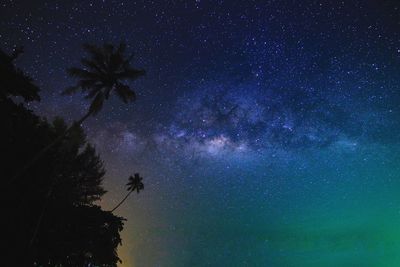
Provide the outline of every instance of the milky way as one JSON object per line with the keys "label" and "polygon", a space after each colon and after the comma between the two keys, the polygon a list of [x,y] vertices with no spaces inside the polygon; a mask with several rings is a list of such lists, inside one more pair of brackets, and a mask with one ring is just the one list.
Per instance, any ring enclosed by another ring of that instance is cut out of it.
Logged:
{"label": "milky way", "polygon": [[397,227],[400,222],[400,8],[398,1],[288,1],[16,1],[8,0],[1,3],[0,39],[2,48],[10,52],[14,46],[25,45],[25,53],[17,62],[41,87],[42,102],[30,104],[33,110],[49,118],[59,115],[70,121],[80,117],[89,105],[82,96],[63,97],[59,93],[74,82],[65,73],[66,67],[77,66],[82,55],[81,44],[126,41],[135,55],[133,65],[147,70],[147,76],[130,85],[138,94],[138,100],[129,106],[110,98],[102,112],[83,126],[105,163],[107,171],[105,186],[109,192],[102,205],[109,208],[119,201],[127,176],[138,171],[146,178],[144,194],[133,196],[119,212],[128,219],[120,252],[125,266],[399,266],[400,232]]}

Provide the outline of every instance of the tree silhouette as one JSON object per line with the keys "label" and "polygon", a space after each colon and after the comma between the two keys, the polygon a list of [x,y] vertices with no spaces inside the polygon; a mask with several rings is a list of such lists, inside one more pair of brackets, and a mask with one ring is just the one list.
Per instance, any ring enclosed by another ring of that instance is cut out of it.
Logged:
{"label": "tree silhouette", "polygon": [[133,102],[136,98],[136,93],[125,82],[135,80],[145,74],[144,70],[135,69],[130,65],[134,55],[127,56],[125,53],[126,44],[120,43],[116,49],[112,44],[105,44],[101,47],[85,43],[84,48],[89,55],[88,57],[84,57],[81,61],[83,68],[78,68],[74,67],[67,70],[68,74],[73,77],[79,78],[78,83],[74,86],[67,88],[62,94],[73,94],[80,90],[85,93],[87,99],[93,99],[87,112],[84,116],[74,123],[56,138],[41,150],[16,173],[10,181],[10,184],[17,179],[49,151],[52,147],[63,139],[75,127],[79,126],[88,118],[92,115],[96,115],[103,107],[104,101],[108,99],[111,93],[115,93],[124,103]]}
{"label": "tree silhouette", "polygon": [[0,101],[5,101],[9,96],[18,97],[22,97],[26,102],[33,101],[39,101],[40,99],[39,94],[38,96],[39,89],[33,82],[31,78],[25,75],[19,68],[15,67],[14,62],[23,52],[23,47],[17,48],[9,55],[4,52],[0,50],[0,83],[1,87],[0,94]]}
{"label": "tree silhouette", "polygon": [[[93,266],[116,267],[118,262],[117,248],[121,241],[120,234],[122,230],[124,218],[116,216],[109,211],[105,211],[95,204],[106,192],[102,186],[105,171],[101,160],[93,147],[87,142],[85,134],[79,125],[70,129],[67,135],[49,149],[36,164],[32,165],[28,172],[22,173],[21,177],[7,187],[3,186],[0,196],[2,203],[7,203],[2,210],[2,219],[3,227],[2,240],[5,245],[2,253],[7,256],[3,261],[13,262],[12,266],[67,266],[82,267]],[[0,134],[0,157],[2,161],[0,172],[0,180],[5,185],[10,177],[45,146],[67,131],[70,127],[59,117],[52,123],[36,115],[25,106],[25,102],[39,100],[39,88],[35,86],[31,78],[14,66],[14,60],[22,50],[16,50],[11,56],[0,50],[0,119],[2,127]]]}
{"label": "tree silhouette", "polygon": [[[116,249],[120,241],[123,219],[95,205],[95,201],[100,200],[105,191],[101,185],[105,172],[103,165],[95,150],[87,141],[81,128],[75,127],[68,136],[50,150],[39,163],[34,165],[24,176],[1,193],[3,203],[10,203],[3,208],[4,224],[2,240],[6,244],[5,253],[14,262],[13,266],[88,266],[89,263],[98,266],[115,266],[118,261]],[[0,145],[3,149],[0,152],[3,164],[0,177],[5,179],[21,166],[22,162],[36,152],[42,145],[47,143],[66,129],[67,125],[61,118],[50,124],[36,116],[22,105],[16,104],[11,101],[0,102],[0,119],[4,125],[1,132]]]}
{"label": "tree silhouette", "polygon": [[126,44],[120,43],[117,48],[110,44],[105,44],[101,47],[89,44],[84,45],[84,49],[88,52],[89,56],[80,60],[84,68],[78,68],[74,67],[67,70],[69,75],[79,79],[78,83],[74,86],[67,88],[63,93],[68,95],[73,94],[80,90],[85,93],[87,99],[93,99],[88,111],[77,123],[80,124],[90,116],[98,113],[101,109],[104,103],[113,92],[125,103],[136,100],[136,93],[124,82],[128,80],[135,80],[145,74],[144,70],[141,70],[131,67],[131,62],[133,55],[125,56]]}
{"label": "tree silhouette", "polygon": [[142,182],[143,178],[141,177],[140,177],[139,173],[135,173],[134,176],[135,177],[130,176],[126,185],[128,187],[127,189],[128,193],[110,212],[114,212],[117,208],[121,206],[125,200],[129,197],[130,194],[136,190],[138,194],[141,190],[145,189],[144,188],[144,184]]}

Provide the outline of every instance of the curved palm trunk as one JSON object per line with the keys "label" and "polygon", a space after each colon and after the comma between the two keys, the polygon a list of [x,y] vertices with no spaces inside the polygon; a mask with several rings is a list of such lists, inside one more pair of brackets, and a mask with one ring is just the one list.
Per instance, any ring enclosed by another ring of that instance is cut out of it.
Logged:
{"label": "curved palm trunk", "polygon": [[131,191],[129,191],[127,195],[115,206],[111,211],[110,209],[110,212],[114,212],[120,205],[121,207],[121,203],[122,205],[123,203],[129,196],[133,191],[132,189]]}
{"label": "curved palm trunk", "polygon": [[[45,147],[34,156],[30,161],[8,182],[11,183],[22,176],[25,172],[45,155],[48,150],[49,150],[64,138],[71,130],[74,126],[82,124],[92,113],[90,110],[88,113],[83,116],[80,120],[75,122],[63,133],[59,136],[52,142]],[[56,183],[56,179],[54,179],[50,186],[46,196],[45,201],[41,210],[37,221],[35,225],[34,231],[28,245],[28,255],[35,241],[44,217],[48,204],[48,202],[53,191],[54,187]]]}
{"label": "curved palm trunk", "polygon": [[53,192],[54,186],[56,185],[57,181],[57,179],[54,179],[48,190],[39,216],[37,221],[35,225],[34,231],[28,245],[28,256],[35,241],[45,214],[50,198]]}
{"label": "curved palm trunk", "polygon": [[38,218],[37,222],[35,226],[34,231],[30,240],[28,249],[29,248],[30,249],[34,243],[35,240],[40,228],[41,224],[43,220],[44,215],[48,205],[48,201],[52,193],[53,189],[53,184],[49,189],[45,201],[41,210],[40,216]]}
{"label": "curved palm trunk", "polygon": [[13,183],[13,182],[19,178],[29,169],[37,162],[53,147],[63,139],[64,139],[74,126],[82,124],[92,113],[90,110],[88,113],[83,116],[80,120],[75,122],[63,133],[41,150],[29,161],[9,180],[9,184]]}

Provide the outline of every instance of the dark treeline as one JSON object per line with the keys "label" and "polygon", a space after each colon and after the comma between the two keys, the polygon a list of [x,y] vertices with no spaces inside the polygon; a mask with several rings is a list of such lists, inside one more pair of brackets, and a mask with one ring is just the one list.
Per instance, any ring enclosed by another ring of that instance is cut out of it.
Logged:
{"label": "dark treeline", "polygon": [[[15,66],[14,61],[23,52],[17,49],[10,55],[0,50],[0,115],[1,127],[0,149],[3,208],[2,215],[3,226],[2,243],[6,246],[2,265],[8,262],[5,266],[116,266],[119,260],[116,250],[121,241],[120,234],[123,228],[124,218],[115,215],[110,211],[106,211],[96,204],[106,192],[102,185],[105,172],[102,162],[95,150],[88,142],[80,124],[67,125],[61,117],[51,122],[34,114],[26,105],[29,101],[40,101],[39,89],[30,78]],[[144,189],[139,174],[129,180],[129,191]],[[50,144],[53,144],[34,163],[25,168],[42,149]]]}

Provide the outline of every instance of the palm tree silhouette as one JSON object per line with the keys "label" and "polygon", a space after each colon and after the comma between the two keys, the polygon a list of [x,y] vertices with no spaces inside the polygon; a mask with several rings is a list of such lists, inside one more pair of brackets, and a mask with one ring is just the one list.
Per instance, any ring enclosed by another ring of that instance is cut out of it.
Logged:
{"label": "palm tree silhouette", "polygon": [[140,177],[139,173],[135,173],[134,176],[135,177],[130,176],[126,185],[128,188],[127,187],[128,192],[126,196],[109,212],[111,212],[115,211],[129,196],[130,194],[136,190],[138,194],[141,190],[145,189],[144,188],[144,184],[142,182],[143,178],[141,177]]}
{"label": "palm tree silhouette", "polygon": [[125,52],[127,45],[121,42],[117,48],[110,44],[105,44],[101,47],[85,43],[84,48],[90,56],[82,59],[81,62],[84,67],[79,69],[75,67],[67,69],[69,75],[79,79],[78,83],[74,86],[68,88],[62,93],[68,95],[73,94],[80,90],[85,93],[87,99],[93,99],[88,111],[81,119],[77,121],[78,125],[87,119],[91,115],[97,114],[101,109],[105,100],[107,100],[113,91],[125,104],[136,99],[136,93],[124,82],[128,80],[135,80],[145,74],[144,70],[135,69],[130,65],[133,55],[126,57]]}
{"label": "palm tree silhouette", "polygon": [[136,98],[136,93],[125,82],[135,80],[145,74],[145,70],[136,69],[131,66],[133,55],[126,56],[125,52],[126,48],[126,43],[120,43],[116,49],[112,44],[105,44],[101,47],[87,43],[83,46],[89,57],[84,57],[81,61],[83,68],[77,68],[75,67],[67,69],[69,75],[79,79],[76,85],[68,88],[62,93],[65,95],[73,94],[80,90],[86,94],[86,99],[93,99],[87,112],[83,117],[76,121],[52,142],[41,150],[28,162],[20,169],[10,181],[11,183],[22,175],[51,149],[55,145],[68,135],[72,128],[79,126],[88,118],[92,115],[96,115],[103,107],[104,101],[108,99],[111,93],[115,93],[124,103],[133,102]]}

